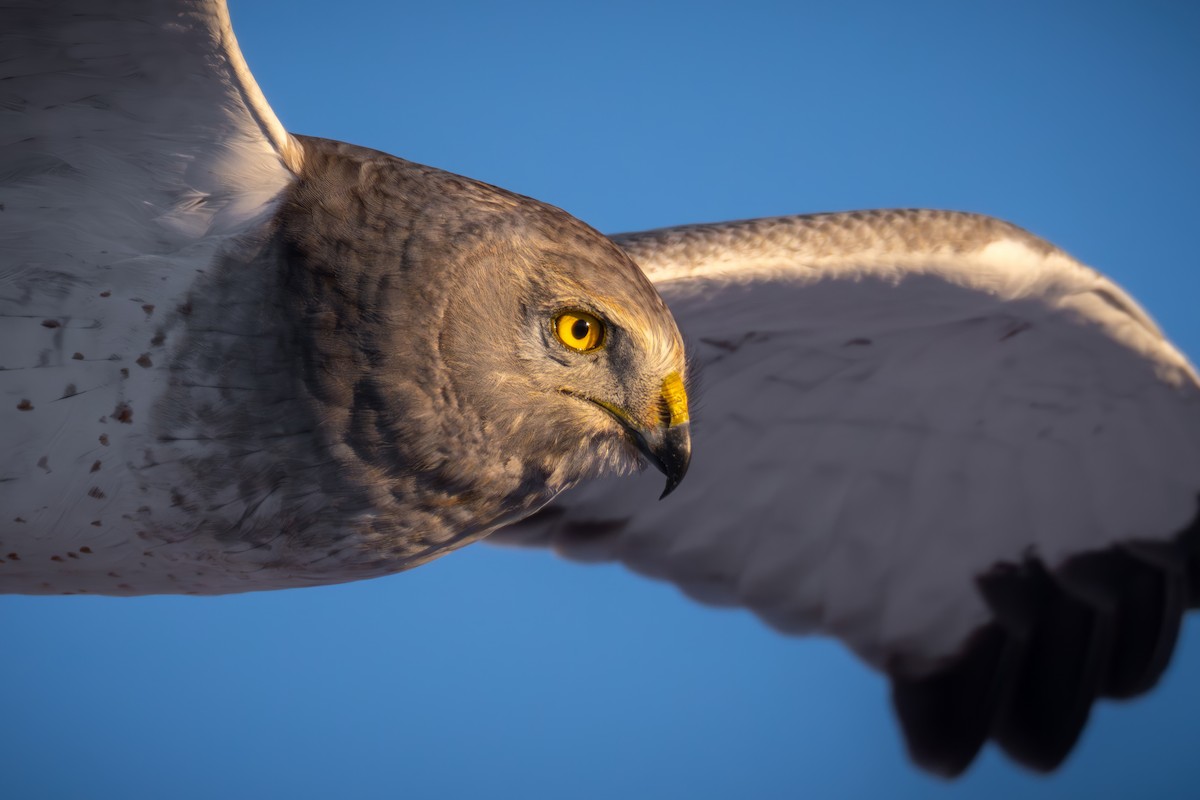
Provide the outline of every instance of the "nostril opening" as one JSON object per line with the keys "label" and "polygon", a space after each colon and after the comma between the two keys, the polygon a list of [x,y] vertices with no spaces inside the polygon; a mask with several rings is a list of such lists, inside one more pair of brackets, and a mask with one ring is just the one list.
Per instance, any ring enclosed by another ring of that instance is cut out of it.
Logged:
{"label": "nostril opening", "polygon": [[665,397],[658,400],[658,419],[661,426],[665,428],[670,426],[672,421],[672,415],[670,407]]}

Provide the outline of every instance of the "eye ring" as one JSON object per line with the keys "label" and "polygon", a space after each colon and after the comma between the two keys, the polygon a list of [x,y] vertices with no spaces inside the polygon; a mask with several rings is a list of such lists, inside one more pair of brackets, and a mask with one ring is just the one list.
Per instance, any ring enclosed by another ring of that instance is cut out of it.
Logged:
{"label": "eye ring", "polygon": [[595,315],[579,309],[566,309],[555,315],[552,325],[553,331],[560,342],[569,349],[582,353],[594,352],[604,346],[607,336],[605,323]]}

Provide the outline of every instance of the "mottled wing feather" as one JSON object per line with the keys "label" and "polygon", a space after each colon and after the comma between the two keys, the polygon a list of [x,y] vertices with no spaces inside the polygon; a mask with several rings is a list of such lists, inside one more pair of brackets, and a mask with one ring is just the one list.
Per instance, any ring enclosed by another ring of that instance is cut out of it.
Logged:
{"label": "mottled wing feather", "polygon": [[223,2],[32,0],[5,3],[0,15],[0,227],[0,510],[0,586],[11,591],[37,590],[16,578],[25,565],[46,560],[101,559],[126,551],[112,537],[131,537],[134,526],[106,524],[136,511],[111,506],[122,481],[137,481],[138,441],[147,441],[148,408],[170,380],[165,366],[187,308],[186,291],[219,253],[253,232],[270,216],[274,201],[299,166],[300,150],[267,107],[237,48]]}
{"label": "mottled wing feather", "polygon": [[640,573],[674,582],[697,600],[747,607],[782,631],[832,633],[893,678],[895,700],[914,755],[925,766],[952,774],[965,768],[989,734],[1024,764],[1051,769],[1070,751],[1096,695],[1126,696],[1151,686],[1167,661],[1189,589],[1187,568],[1195,569],[1196,536],[1183,533],[1195,516],[1200,479],[1200,394],[1192,368],[1120,288],[1048,244],[1006,223],[963,213],[900,211],[824,215],[677,228],[615,237],[652,278],[675,314],[700,368],[692,471],[673,497],[655,504],[653,486],[604,481],[576,488],[532,520],[497,534],[499,540],[547,545],[572,558],[621,561]]}

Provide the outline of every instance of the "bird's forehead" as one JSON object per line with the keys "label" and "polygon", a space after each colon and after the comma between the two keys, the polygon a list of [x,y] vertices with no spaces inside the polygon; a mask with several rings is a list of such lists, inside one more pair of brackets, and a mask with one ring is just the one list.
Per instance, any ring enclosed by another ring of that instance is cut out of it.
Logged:
{"label": "bird's forehead", "polygon": [[668,369],[683,371],[684,357],[682,340],[671,313],[650,280],[622,249],[604,235],[561,209],[484,185],[474,185],[473,214],[458,215],[461,238],[470,241],[476,257],[487,259],[503,279],[529,280],[543,303],[582,303],[631,334],[650,359]]}

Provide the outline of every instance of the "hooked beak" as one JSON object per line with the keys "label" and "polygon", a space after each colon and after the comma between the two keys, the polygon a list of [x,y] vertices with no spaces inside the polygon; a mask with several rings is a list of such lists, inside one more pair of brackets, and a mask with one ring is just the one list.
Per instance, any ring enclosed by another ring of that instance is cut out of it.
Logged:
{"label": "hooked beak", "polygon": [[666,486],[659,499],[664,498],[677,488],[686,474],[690,462],[691,448],[689,422],[683,422],[672,426],[649,429],[629,429],[641,453],[647,457],[667,478]]}
{"label": "hooked beak", "polygon": [[662,381],[660,403],[661,412],[658,426],[648,426],[639,423],[627,411],[612,404],[565,389],[561,391],[592,403],[605,410],[625,428],[642,454],[667,477],[667,482],[660,499],[664,498],[679,486],[687,472],[691,454],[690,423],[686,394],[682,380],[677,372],[673,372]]}
{"label": "hooked beak", "polygon": [[666,497],[681,483],[688,469],[691,454],[690,421],[686,391],[681,377],[678,372],[672,372],[662,381],[661,392],[662,426],[651,430],[633,431],[639,448],[668,479],[660,500]]}

